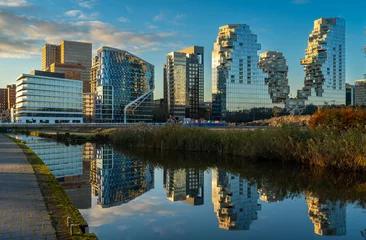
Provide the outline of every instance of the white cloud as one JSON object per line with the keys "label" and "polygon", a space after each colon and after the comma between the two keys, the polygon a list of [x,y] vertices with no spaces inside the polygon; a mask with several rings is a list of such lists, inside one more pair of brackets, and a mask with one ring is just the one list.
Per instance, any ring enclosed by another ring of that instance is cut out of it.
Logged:
{"label": "white cloud", "polygon": [[79,6],[90,9],[92,9],[96,1],[97,0],[78,0],[78,2]]}
{"label": "white cloud", "polygon": [[185,18],[185,15],[183,14],[179,14],[175,16],[174,19],[175,20],[181,20]]}
{"label": "white cloud", "polygon": [[161,14],[154,16],[153,21],[161,21],[165,18],[165,14],[162,12],[159,13]]}
{"label": "white cloud", "polygon": [[128,18],[122,17],[121,17],[117,19],[119,20],[117,21],[125,23],[127,22],[131,22]]}
{"label": "white cloud", "polygon": [[157,26],[150,23],[145,23],[146,28],[150,29],[154,29],[159,28]]}
{"label": "white cloud", "polygon": [[310,3],[310,0],[292,0],[292,3],[295,4],[305,4]]}
{"label": "white cloud", "polygon": [[125,7],[127,11],[131,13],[132,11],[133,13],[133,10],[130,6],[126,5]]}
{"label": "white cloud", "polygon": [[82,20],[94,19],[100,15],[96,12],[89,14],[85,14],[83,11],[79,10],[71,10],[67,12],[66,11],[65,15],[71,17],[76,18]]}
{"label": "white cloud", "polygon": [[0,0],[0,6],[15,7],[19,7],[31,5],[26,1],[28,0]]}

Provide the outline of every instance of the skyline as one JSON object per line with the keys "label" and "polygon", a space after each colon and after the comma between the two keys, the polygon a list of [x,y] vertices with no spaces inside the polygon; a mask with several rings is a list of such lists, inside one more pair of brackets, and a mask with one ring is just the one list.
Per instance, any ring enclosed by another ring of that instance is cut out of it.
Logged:
{"label": "skyline", "polygon": [[[125,1],[121,3],[112,3],[114,1],[86,0],[69,0],[63,5],[51,0],[42,1],[16,0],[0,0],[0,27],[4,30],[0,35],[0,69],[3,74],[0,80],[0,86],[15,83],[16,78],[35,69],[41,69],[42,65],[41,56],[41,48],[44,43],[58,44],[63,40],[84,41],[93,42],[93,56],[97,55],[95,50],[104,45],[123,49],[130,52],[155,65],[155,99],[163,97],[163,65],[166,61],[166,54],[194,45],[205,47],[205,101],[211,100],[211,52],[220,26],[230,23],[240,23],[249,25],[253,33],[257,35],[262,48],[258,51],[258,55],[267,50],[282,51],[289,67],[288,79],[292,98],[296,96],[296,91],[303,86],[305,74],[299,60],[304,58],[308,37],[311,32],[315,20],[322,17],[340,17],[346,20],[346,82],[353,83],[356,79],[361,79],[366,71],[366,59],[361,49],[366,41],[364,34],[366,19],[362,19],[362,10],[366,4],[351,0],[346,3],[340,3],[327,0],[322,1],[292,0],[280,0],[275,3],[265,0],[255,1],[227,1],[224,11],[218,1],[203,2],[199,5],[192,7],[193,1],[177,1],[173,3],[165,0],[155,1],[153,5],[150,1]],[[109,2],[116,6],[111,9]],[[296,28],[296,35],[291,31]]]}

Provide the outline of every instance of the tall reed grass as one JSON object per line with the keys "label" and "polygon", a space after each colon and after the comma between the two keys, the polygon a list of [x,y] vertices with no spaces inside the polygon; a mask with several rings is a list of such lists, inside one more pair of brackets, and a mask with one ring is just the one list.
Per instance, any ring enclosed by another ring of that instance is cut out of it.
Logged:
{"label": "tall reed grass", "polygon": [[160,127],[145,125],[137,125],[126,128],[118,129],[110,135],[110,139],[113,144],[118,147],[129,148],[143,148],[191,152],[209,152],[244,157],[256,161],[265,161],[294,162],[314,166],[326,167],[340,169],[347,171],[366,171],[366,135],[356,130],[351,129],[347,131],[332,131],[321,128],[313,130],[310,130],[291,125],[286,125],[276,128],[260,129],[252,131],[239,131],[237,130],[217,131],[201,128],[192,128],[170,125]]}

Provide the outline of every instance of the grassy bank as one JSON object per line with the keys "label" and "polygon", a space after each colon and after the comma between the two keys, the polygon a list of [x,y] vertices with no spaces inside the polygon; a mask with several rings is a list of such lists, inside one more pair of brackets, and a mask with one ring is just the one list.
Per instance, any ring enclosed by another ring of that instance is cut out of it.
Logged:
{"label": "grassy bank", "polygon": [[[88,233],[84,234],[80,228],[87,226],[87,222],[86,222],[77,208],[72,202],[60,184],[48,168],[36,154],[21,141],[11,138],[23,151],[33,168],[41,191],[51,218],[52,224],[56,232],[57,239],[98,239],[93,233]],[[66,224],[66,220],[68,216],[72,216],[72,223],[75,224],[75,236],[70,236],[68,228]]]}
{"label": "grassy bank", "polygon": [[116,146],[127,148],[143,148],[191,152],[208,152],[243,157],[255,161],[293,162],[313,166],[340,169],[344,171],[366,171],[366,135],[357,130],[339,131],[320,128],[312,130],[305,129],[300,127],[288,125],[276,128],[269,128],[264,130],[246,131],[212,131],[202,128],[190,128],[178,126],[167,125],[163,127],[157,127],[145,125],[138,125],[123,129],[119,129],[110,134],[110,141]]}

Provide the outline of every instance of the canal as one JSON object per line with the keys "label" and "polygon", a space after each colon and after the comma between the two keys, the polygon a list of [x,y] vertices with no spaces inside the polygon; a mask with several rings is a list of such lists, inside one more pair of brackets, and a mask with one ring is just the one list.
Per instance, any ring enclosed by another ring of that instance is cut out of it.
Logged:
{"label": "canal", "polygon": [[319,170],[313,170],[297,166],[281,166],[268,163],[257,164],[246,161],[239,163],[231,158],[205,154],[194,154],[119,150],[104,144],[85,143],[81,145],[67,145],[32,136],[15,135],[22,140],[40,157],[53,173],[88,223],[90,232],[94,232],[99,239],[324,239],[366,239],[366,177],[362,175]]}

